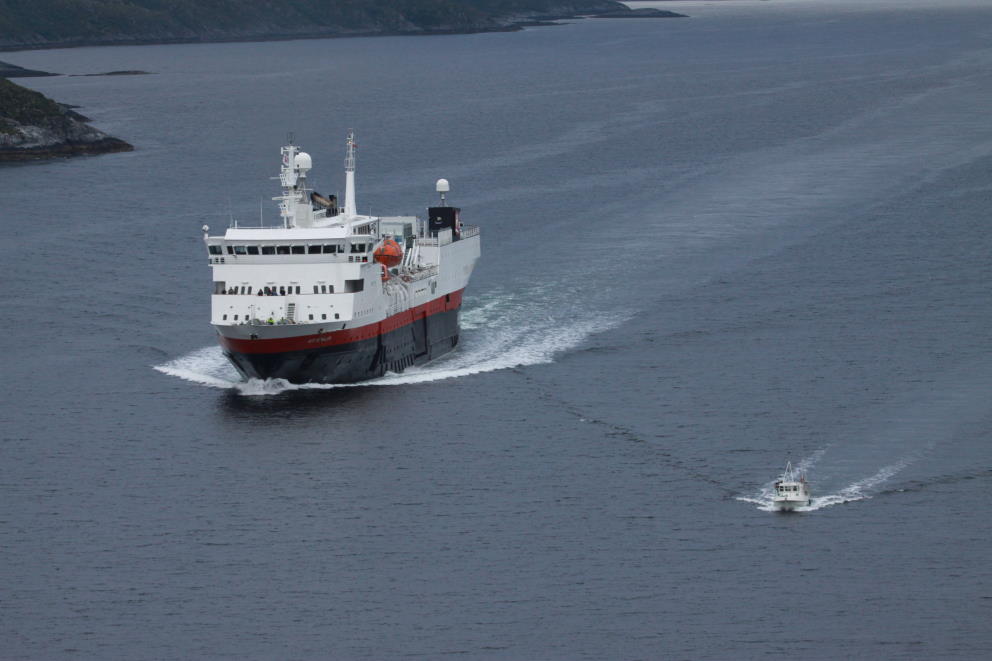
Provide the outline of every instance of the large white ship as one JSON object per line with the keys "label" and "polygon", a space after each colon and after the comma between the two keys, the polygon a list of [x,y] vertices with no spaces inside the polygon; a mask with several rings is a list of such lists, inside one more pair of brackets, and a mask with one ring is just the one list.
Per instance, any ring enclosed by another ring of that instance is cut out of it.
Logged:
{"label": "large white ship", "polygon": [[347,138],[345,202],[339,208],[335,196],[324,196],[307,187],[307,175],[313,164],[310,156],[292,144],[282,147],[281,193],[278,197],[281,225],[247,227],[234,221],[222,236],[211,236],[206,225],[203,230],[213,277],[211,320],[225,354],[244,377],[264,379],[281,378],[292,382],[346,383],[370,379],[439,357],[458,345],[459,313],[463,294],[480,253],[480,228],[461,224],[459,208],[445,205],[448,182],[442,178],[436,184],[441,206],[428,207],[426,219],[413,216],[381,217],[357,214],[355,194],[356,146],[353,131]]}

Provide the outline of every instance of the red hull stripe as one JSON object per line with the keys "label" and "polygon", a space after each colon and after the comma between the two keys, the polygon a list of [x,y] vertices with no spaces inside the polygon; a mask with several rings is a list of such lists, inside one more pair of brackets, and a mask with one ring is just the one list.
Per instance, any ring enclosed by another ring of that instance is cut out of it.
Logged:
{"label": "red hull stripe", "polygon": [[303,350],[351,343],[376,337],[409,325],[418,320],[439,313],[458,309],[461,305],[463,290],[459,290],[389,317],[381,321],[351,329],[347,328],[340,330],[321,334],[269,339],[237,339],[219,335],[220,345],[231,351],[246,354],[278,353]]}

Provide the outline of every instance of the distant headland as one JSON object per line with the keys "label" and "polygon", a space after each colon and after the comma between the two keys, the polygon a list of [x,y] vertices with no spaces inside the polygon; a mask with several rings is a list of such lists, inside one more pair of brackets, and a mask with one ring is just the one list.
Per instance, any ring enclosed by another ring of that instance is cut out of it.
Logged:
{"label": "distant headland", "polygon": [[128,143],[108,135],[86,124],[87,118],[74,111],[70,106],[60,104],[39,93],[17,85],[4,78],[0,78],[0,161],[18,161],[61,156],[127,151],[134,149]]}
{"label": "distant headland", "polygon": [[616,0],[283,0],[276,4],[262,0],[174,0],[166,4],[158,0],[91,0],[76,3],[59,0],[36,0],[26,3],[15,0],[0,0],[0,51],[80,46],[239,41],[385,35],[424,35],[518,30],[525,26],[584,16],[619,18],[656,18],[683,17],[675,12],[649,9],[632,10]]}

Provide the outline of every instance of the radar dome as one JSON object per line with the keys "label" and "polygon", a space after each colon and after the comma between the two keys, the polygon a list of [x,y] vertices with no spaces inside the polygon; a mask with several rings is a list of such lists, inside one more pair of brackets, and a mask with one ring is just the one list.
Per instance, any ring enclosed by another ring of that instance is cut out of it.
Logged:
{"label": "radar dome", "polygon": [[294,160],[294,164],[297,169],[304,170],[308,170],[312,168],[312,161],[311,156],[305,152],[301,152],[296,155]]}
{"label": "radar dome", "polygon": [[437,180],[436,185],[436,192],[440,193],[450,192],[450,186],[448,180],[442,178]]}

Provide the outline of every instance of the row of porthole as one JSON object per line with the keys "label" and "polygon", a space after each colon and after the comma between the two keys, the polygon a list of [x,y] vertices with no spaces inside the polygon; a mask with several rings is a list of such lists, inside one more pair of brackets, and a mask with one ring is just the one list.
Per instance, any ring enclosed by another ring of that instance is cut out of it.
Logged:
{"label": "row of porthole", "polygon": [[[321,320],[327,320],[328,316],[327,313],[321,313]],[[238,321],[240,314],[233,314],[233,321]],[[245,313],[243,321],[249,321],[251,320],[249,315]],[[228,314],[223,314],[221,319],[225,321],[228,320]],[[340,318],[339,313],[334,313],[334,319],[337,320]],[[314,314],[309,314],[309,320],[314,320]],[[262,321],[256,318],[255,321],[261,322]]]}

